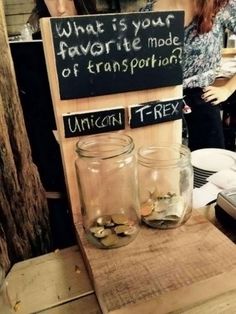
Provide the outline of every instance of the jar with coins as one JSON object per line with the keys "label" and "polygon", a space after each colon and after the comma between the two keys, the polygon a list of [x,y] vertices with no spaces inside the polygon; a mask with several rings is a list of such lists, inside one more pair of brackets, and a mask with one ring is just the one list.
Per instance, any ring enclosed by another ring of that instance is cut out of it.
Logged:
{"label": "jar with coins", "polygon": [[76,149],[78,156],[76,163],[76,169],[79,189],[80,193],[81,209],[83,220],[83,224],[88,240],[97,247],[107,249],[120,247],[126,245],[134,240],[139,230],[140,220],[138,214],[138,208],[139,204],[138,199],[137,166],[134,151],[134,143],[131,137],[125,134],[119,133],[107,133],[83,137],[76,143]]}
{"label": "jar with coins", "polygon": [[150,227],[164,229],[177,227],[185,223],[191,215],[192,207],[193,173],[190,158],[190,151],[186,146],[179,144],[165,144],[156,146],[144,146],[138,149],[138,167],[139,189],[139,195],[141,218],[143,223]]}

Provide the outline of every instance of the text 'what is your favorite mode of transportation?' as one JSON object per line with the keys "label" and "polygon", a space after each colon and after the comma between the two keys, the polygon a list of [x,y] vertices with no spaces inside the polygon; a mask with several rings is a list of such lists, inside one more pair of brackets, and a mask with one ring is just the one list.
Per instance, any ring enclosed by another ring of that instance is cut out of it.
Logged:
{"label": "text 'what is your favorite mode of transportation?'", "polygon": [[182,84],[182,69],[183,23],[183,12],[177,11],[175,12],[156,12],[98,15],[62,18],[51,18],[51,24],[59,85],[61,99],[70,99],[116,93],[121,92]]}

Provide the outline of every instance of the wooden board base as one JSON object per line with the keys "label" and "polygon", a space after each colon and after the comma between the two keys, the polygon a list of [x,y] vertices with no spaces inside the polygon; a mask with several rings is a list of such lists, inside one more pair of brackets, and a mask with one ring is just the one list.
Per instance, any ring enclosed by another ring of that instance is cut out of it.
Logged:
{"label": "wooden board base", "polygon": [[[51,313],[61,313],[63,307],[58,310],[59,305],[74,301],[75,303],[68,305],[69,307],[80,306],[79,299],[92,295],[94,291],[92,287],[79,251],[77,246],[75,246],[70,248],[58,251],[20,262],[14,265],[7,277],[9,298],[12,308],[18,303],[17,314],[25,314],[36,313],[55,307],[56,307],[57,311]],[[68,311],[63,312],[68,314],[73,312],[68,310]],[[93,307],[93,301],[90,306]],[[86,313],[90,313],[88,310]],[[1,314],[3,314],[0,309]]]}
{"label": "wooden board base", "polygon": [[87,240],[81,224],[76,225],[81,248],[92,280],[93,280],[96,293],[101,307],[104,313],[141,313],[145,309],[145,313],[165,313],[187,307],[198,302],[202,302],[222,293],[236,288],[236,252],[234,243],[227,238],[214,226],[202,216],[194,213],[190,219],[184,226],[170,230],[162,230],[150,229],[143,226],[137,238],[130,245],[117,249],[103,250],[93,247]]}

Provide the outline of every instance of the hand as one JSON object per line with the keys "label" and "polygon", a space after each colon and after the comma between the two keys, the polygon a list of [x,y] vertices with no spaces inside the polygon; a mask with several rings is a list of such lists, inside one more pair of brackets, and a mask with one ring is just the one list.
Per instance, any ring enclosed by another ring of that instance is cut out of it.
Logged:
{"label": "hand", "polygon": [[210,102],[214,105],[217,105],[226,100],[230,97],[232,93],[230,89],[229,89],[225,86],[215,87],[217,86],[208,86],[203,89],[204,93],[203,93],[202,97],[206,102]]}

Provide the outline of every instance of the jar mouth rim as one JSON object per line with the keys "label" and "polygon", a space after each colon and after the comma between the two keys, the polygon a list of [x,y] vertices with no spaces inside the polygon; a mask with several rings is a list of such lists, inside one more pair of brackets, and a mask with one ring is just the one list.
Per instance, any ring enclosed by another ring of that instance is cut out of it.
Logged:
{"label": "jar mouth rim", "polygon": [[120,155],[131,152],[134,148],[134,143],[132,137],[126,134],[117,133],[107,133],[105,134],[101,134],[91,135],[88,137],[84,137],[79,140],[76,144],[76,152],[82,157],[92,158],[105,159],[119,156]]}
{"label": "jar mouth rim", "polygon": [[[143,145],[138,149],[137,153],[139,162],[143,164],[150,164],[160,166],[169,166],[178,164],[180,162],[186,162],[189,160],[190,156],[190,151],[188,147],[180,143],[173,143],[163,142],[163,143],[152,145]],[[162,156],[160,159],[160,151],[165,151],[174,152],[173,156],[168,155],[168,158]],[[158,157],[157,155],[158,152]]]}

